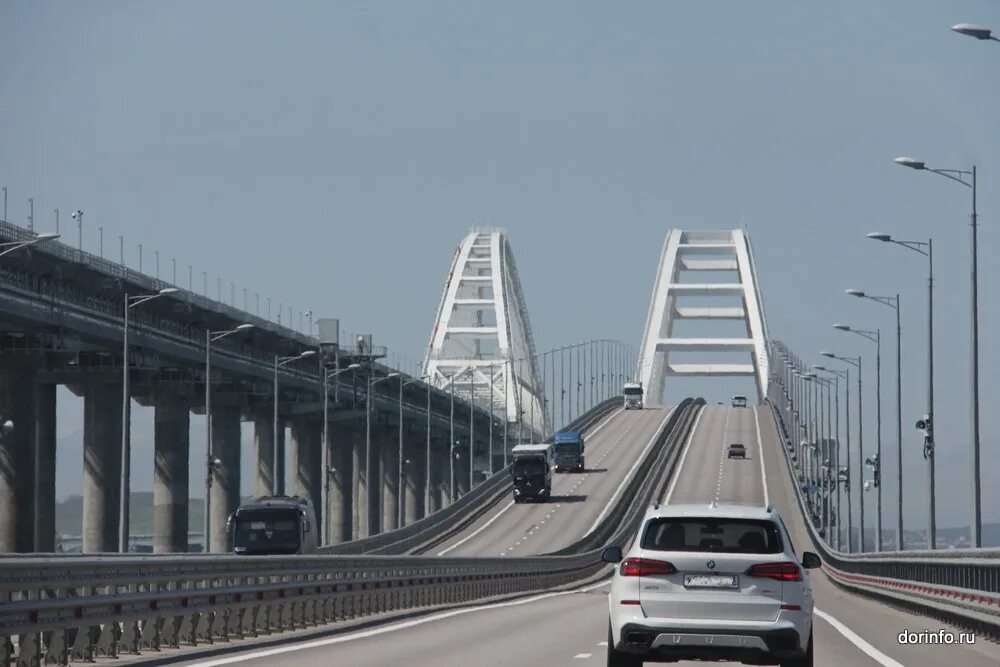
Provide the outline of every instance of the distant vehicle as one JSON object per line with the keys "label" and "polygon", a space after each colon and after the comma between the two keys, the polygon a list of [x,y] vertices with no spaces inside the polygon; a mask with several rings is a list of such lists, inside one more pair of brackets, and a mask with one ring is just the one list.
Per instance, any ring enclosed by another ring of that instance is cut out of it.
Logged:
{"label": "distant vehicle", "polygon": [[745,408],[747,405],[747,398],[741,395],[737,395],[732,397],[732,408]]}
{"label": "distant vehicle", "polygon": [[553,459],[556,472],[571,471],[583,471],[585,467],[585,446],[584,439],[581,433],[573,431],[561,431],[554,434],[554,446]]}
{"label": "distant vehicle", "polygon": [[822,565],[818,554],[804,551],[798,559],[781,516],[771,509],[737,506],[661,505],[649,509],[627,553],[619,546],[606,547],[601,559],[617,565],[608,594],[609,620],[607,643],[608,667],[641,667],[644,660],[655,662],[686,660],[733,661],[748,664],[779,664],[785,667],[813,667],[813,597],[808,570]]}
{"label": "distant vehicle", "polygon": [[624,409],[643,409],[644,405],[643,400],[644,393],[642,383],[626,382],[623,386],[623,391]]}
{"label": "distant vehicle", "polygon": [[234,553],[249,555],[301,554],[316,553],[318,542],[315,510],[309,499],[297,496],[266,496],[245,502],[229,517],[229,527]]}
{"label": "distant vehicle", "polygon": [[551,496],[552,444],[525,444],[516,446],[510,451],[513,458],[512,471],[514,502],[518,503],[528,500],[545,501]]}
{"label": "distant vehicle", "polygon": [[744,445],[740,443],[734,443],[729,445],[727,454],[727,458],[737,458],[746,459],[746,450]]}

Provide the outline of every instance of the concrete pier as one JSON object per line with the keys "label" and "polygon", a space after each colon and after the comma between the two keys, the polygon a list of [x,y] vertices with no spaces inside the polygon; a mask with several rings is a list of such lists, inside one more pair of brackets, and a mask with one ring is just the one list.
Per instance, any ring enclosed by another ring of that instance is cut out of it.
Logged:
{"label": "concrete pier", "polygon": [[328,432],[330,453],[329,464],[333,470],[329,474],[328,520],[329,532],[326,538],[326,543],[335,544],[352,539],[353,496],[352,491],[354,442],[358,437],[358,428],[348,423],[331,423]]}
{"label": "concrete pier", "polygon": [[35,421],[35,400],[34,373],[26,369],[11,369],[0,372],[0,418],[13,421],[13,430],[6,433],[0,432],[0,509],[0,553],[31,552],[34,547],[33,511],[34,481]]}
{"label": "concrete pier", "polygon": [[352,513],[352,539],[359,539],[368,535],[368,526],[367,475],[368,465],[366,461],[366,439],[365,426],[362,424],[359,435],[353,439],[351,454],[352,458],[352,472],[351,491],[353,500]]}
{"label": "concrete pier", "polygon": [[424,493],[426,470],[426,432],[422,431],[408,431],[404,433],[404,453],[408,462],[404,464],[404,524],[408,525],[418,520],[424,516]]}
{"label": "concrete pier", "polygon": [[322,482],[321,457],[322,421],[300,417],[293,420],[291,425],[292,449],[292,494],[310,498],[316,511],[317,526],[310,526],[310,530],[320,530],[327,512],[322,506]]}
{"label": "concrete pier", "polygon": [[[187,403],[179,396],[159,395],[156,400],[154,417],[153,538],[153,553],[186,553],[188,549],[189,505],[190,415]],[[203,476],[196,478],[196,483],[204,484],[205,466],[199,466]]]}
{"label": "concrete pier", "polygon": [[120,479],[122,467],[121,448],[122,426],[121,416],[123,392],[121,383],[92,381],[84,385],[83,507],[82,548],[84,553],[115,552],[118,546]]}
{"label": "concrete pier", "polygon": [[36,510],[36,521],[34,527],[34,551],[48,553],[55,551],[55,524],[57,439],[56,396],[56,384],[35,384],[35,455],[34,494],[33,505]]}
{"label": "concrete pier", "polygon": [[209,545],[212,553],[224,553],[231,550],[226,527],[228,517],[238,507],[240,499],[240,479],[241,411],[239,407],[224,405],[216,406],[213,401],[211,425],[214,456],[222,462],[215,471],[211,492],[211,508]]}
{"label": "concrete pier", "polygon": [[456,452],[457,456],[453,462],[455,469],[455,482],[457,489],[457,499],[463,496],[470,491],[469,476],[469,450],[467,446],[456,447]]}
{"label": "concrete pier", "polygon": [[[257,497],[274,495],[276,493],[274,469],[273,414],[269,411],[263,411],[254,416],[256,467],[254,494]],[[283,429],[279,429],[278,436],[282,451],[284,451],[283,445],[284,433]]]}
{"label": "concrete pier", "polygon": [[382,532],[393,530],[398,527],[398,505],[400,494],[398,474],[399,474],[399,442],[398,427],[394,425],[382,430],[380,440],[382,492]]}

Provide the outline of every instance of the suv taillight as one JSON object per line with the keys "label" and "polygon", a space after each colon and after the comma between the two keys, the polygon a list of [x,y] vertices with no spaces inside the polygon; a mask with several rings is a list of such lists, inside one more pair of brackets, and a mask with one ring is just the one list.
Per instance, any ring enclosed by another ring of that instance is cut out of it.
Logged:
{"label": "suv taillight", "polygon": [[670,562],[644,558],[628,558],[622,562],[619,573],[623,576],[639,576],[664,575],[672,574],[678,571]]}
{"label": "suv taillight", "polygon": [[755,577],[769,578],[780,581],[802,581],[801,569],[796,563],[790,562],[779,562],[777,563],[763,563],[754,565],[748,569],[747,575]]}

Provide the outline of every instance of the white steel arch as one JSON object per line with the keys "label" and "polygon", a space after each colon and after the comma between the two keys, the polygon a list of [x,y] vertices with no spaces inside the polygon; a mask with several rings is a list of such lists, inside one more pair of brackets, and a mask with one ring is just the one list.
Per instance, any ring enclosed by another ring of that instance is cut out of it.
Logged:
{"label": "white steel arch", "polygon": [[526,306],[512,251],[504,233],[493,230],[472,230],[456,248],[445,284],[424,363],[423,371],[431,383],[446,391],[453,387],[457,396],[474,399],[477,405],[487,407],[492,396],[494,412],[512,424],[519,423],[537,435],[547,432],[546,415],[542,406],[543,386],[535,361],[535,348]]}
{"label": "white steel arch", "polygon": [[[643,383],[650,404],[663,404],[664,381],[670,376],[753,376],[761,401],[767,395],[768,373],[768,356],[766,319],[760,294],[749,236],[742,230],[694,231],[672,230],[666,236],[652,296],[638,362],[637,375]],[[743,321],[746,336],[737,338],[684,337],[675,335],[675,324],[683,319]],[[747,352],[750,363],[671,363],[670,352]],[[711,272],[736,272],[736,282],[712,282],[705,277]],[[724,305],[704,305],[714,300],[727,298],[732,302]],[[700,300],[697,305],[686,305],[688,298]],[[741,305],[734,305],[737,297]]]}

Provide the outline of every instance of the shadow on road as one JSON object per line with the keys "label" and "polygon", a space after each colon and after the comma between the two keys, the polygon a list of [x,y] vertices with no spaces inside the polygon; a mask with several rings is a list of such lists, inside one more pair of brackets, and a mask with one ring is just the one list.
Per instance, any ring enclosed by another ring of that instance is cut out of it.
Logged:
{"label": "shadow on road", "polygon": [[575,503],[582,502],[586,501],[587,497],[586,495],[553,495],[550,500],[551,502],[566,503]]}

